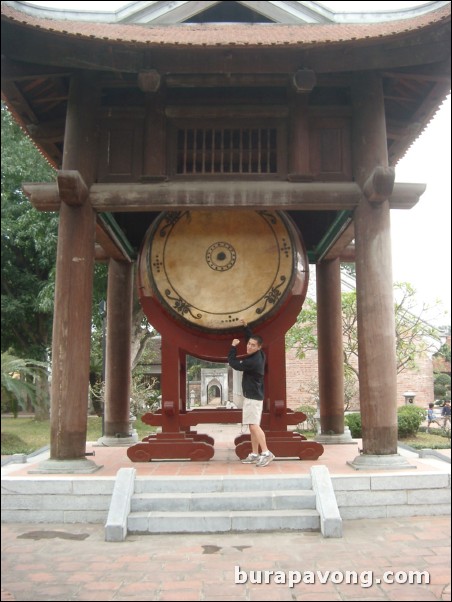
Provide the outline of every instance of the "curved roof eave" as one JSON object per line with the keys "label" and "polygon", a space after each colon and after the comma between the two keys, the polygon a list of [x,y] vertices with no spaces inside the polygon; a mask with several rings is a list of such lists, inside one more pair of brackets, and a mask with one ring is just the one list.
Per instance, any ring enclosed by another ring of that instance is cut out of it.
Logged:
{"label": "curved roof eave", "polygon": [[145,27],[134,24],[93,23],[89,22],[48,19],[30,15],[11,7],[12,2],[2,2],[2,19],[15,23],[20,26],[79,39],[97,40],[104,43],[113,43],[147,47],[156,46],[161,48],[184,47],[211,48],[215,47],[262,48],[318,47],[326,44],[345,43],[355,44],[360,41],[379,41],[422,30],[444,21],[450,20],[451,7],[449,3],[434,11],[419,15],[409,19],[379,23],[360,23],[356,24],[330,23],[293,25],[273,23],[267,24],[225,24],[221,23],[195,24],[159,25]]}

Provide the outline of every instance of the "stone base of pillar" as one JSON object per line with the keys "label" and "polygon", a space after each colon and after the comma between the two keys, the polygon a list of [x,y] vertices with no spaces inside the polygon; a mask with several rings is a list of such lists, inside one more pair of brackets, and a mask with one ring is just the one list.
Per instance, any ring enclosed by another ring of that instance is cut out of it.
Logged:
{"label": "stone base of pillar", "polygon": [[333,444],[356,444],[356,441],[352,439],[351,434],[349,427],[344,427],[344,434],[316,434],[315,441],[320,443],[324,445]]}
{"label": "stone base of pillar", "polygon": [[82,459],[64,460],[50,459],[43,461],[35,468],[29,470],[28,474],[88,474],[93,473],[103,467],[103,465],[97,465],[91,460],[82,458]]}
{"label": "stone base of pillar", "polygon": [[356,470],[397,470],[416,469],[417,467],[410,464],[404,457],[397,454],[379,455],[361,454],[351,461],[347,461],[347,464]]}
{"label": "stone base of pillar", "polygon": [[135,429],[130,436],[124,437],[114,437],[104,436],[98,439],[97,444],[101,446],[116,447],[128,447],[135,444],[139,441],[138,435]]}

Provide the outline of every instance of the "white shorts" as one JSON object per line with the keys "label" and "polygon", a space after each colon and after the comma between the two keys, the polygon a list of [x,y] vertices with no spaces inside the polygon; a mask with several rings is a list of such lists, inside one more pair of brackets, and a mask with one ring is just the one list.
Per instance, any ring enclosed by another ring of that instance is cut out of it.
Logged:
{"label": "white shorts", "polygon": [[243,403],[242,424],[253,425],[260,425],[261,418],[263,409],[263,400],[259,400],[251,399],[245,397]]}

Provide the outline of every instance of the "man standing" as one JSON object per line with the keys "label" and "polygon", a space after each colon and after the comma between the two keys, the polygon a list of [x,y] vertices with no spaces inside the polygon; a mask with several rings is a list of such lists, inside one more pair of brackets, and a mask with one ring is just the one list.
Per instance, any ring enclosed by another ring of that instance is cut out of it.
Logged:
{"label": "man standing", "polygon": [[[228,355],[228,362],[233,369],[243,372],[242,385],[242,390],[244,398],[242,419],[242,423],[249,425],[251,438],[252,452],[241,462],[255,464],[259,467],[267,466],[275,457],[273,453],[268,451],[265,434],[260,425],[263,408],[264,392],[264,373],[266,357],[262,349],[262,338],[258,335],[253,335],[246,322],[241,318],[248,339],[246,356],[242,359],[237,359],[237,347],[240,342],[239,339],[234,339]],[[259,455],[259,446],[262,450]]]}

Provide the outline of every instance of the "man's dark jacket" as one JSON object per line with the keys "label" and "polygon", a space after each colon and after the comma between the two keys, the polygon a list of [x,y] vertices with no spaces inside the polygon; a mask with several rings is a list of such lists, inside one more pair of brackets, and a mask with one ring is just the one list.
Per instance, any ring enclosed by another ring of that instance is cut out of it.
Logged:
{"label": "man's dark jacket", "polygon": [[[237,348],[232,345],[228,355],[228,363],[234,369],[243,372],[242,385],[242,390],[244,397],[251,399],[264,400],[264,374],[266,357],[263,351],[259,350],[252,354],[247,356],[242,359],[237,358]],[[245,330],[247,340],[252,337],[252,332],[247,326]]]}

